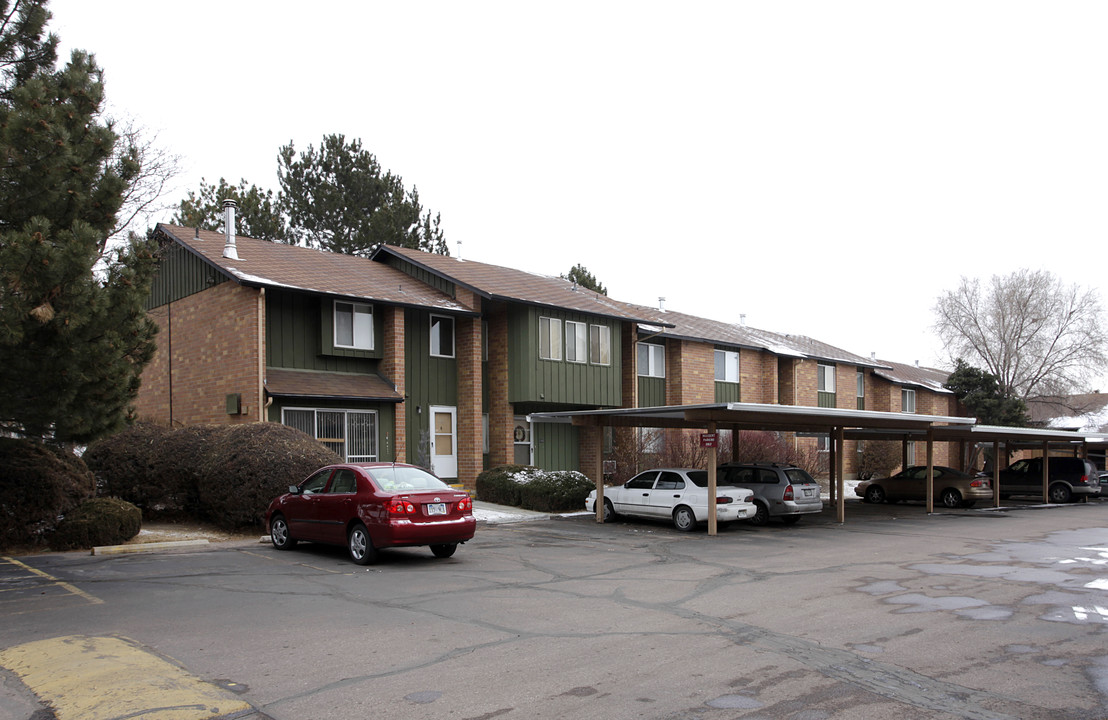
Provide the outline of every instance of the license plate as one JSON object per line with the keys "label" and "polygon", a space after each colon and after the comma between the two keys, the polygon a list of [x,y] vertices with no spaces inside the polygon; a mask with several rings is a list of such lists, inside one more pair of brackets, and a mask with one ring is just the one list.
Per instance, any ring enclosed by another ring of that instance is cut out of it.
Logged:
{"label": "license plate", "polygon": [[435,504],[427,504],[427,515],[443,515],[447,514],[446,503],[437,503]]}
{"label": "license plate", "polygon": [[813,490],[811,489],[804,489],[804,496],[807,497],[811,497],[813,494]]}

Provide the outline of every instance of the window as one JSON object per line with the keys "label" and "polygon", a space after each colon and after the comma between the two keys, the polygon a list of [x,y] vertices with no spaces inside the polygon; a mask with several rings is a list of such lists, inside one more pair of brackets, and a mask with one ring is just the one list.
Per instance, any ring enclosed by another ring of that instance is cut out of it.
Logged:
{"label": "window", "polygon": [[539,317],[539,359],[554,360],[562,360],[561,320],[547,317]]}
{"label": "window", "polygon": [[336,347],[370,350],[374,349],[374,333],[372,307],[368,305],[334,301],[334,335],[333,342]]}
{"label": "window", "polygon": [[566,348],[566,359],[568,362],[583,363],[587,362],[587,326],[584,322],[566,321],[565,326]]}
{"label": "window", "polygon": [[913,389],[902,389],[901,393],[902,399],[902,412],[909,413],[916,413],[916,391]]}
{"label": "window", "polygon": [[610,366],[611,358],[611,344],[610,327],[601,325],[590,325],[590,354],[589,359],[592,364]]}
{"label": "window", "polygon": [[430,355],[437,357],[454,357],[454,319],[450,317],[432,315],[430,319]]}
{"label": "window", "polygon": [[728,382],[735,383],[739,382],[739,352],[733,351],[715,350],[715,380],[721,382]]}
{"label": "window", "polygon": [[638,343],[638,376],[665,378],[665,359],[664,346],[645,343]]}
{"label": "window", "polygon": [[817,391],[832,393],[836,392],[835,385],[835,365],[817,364]]}
{"label": "window", "polygon": [[858,371],[856,377],[857,387],[856,394],[859,399],[865,398],[865,375],[863,371]]}
{"label": "window", "polygon": [[299,429],[313,437],[348,462],[365,462],[377,460],[377,413],[373,411],[363,411],[301,408],[285,408],[282,412],[282,424]]}

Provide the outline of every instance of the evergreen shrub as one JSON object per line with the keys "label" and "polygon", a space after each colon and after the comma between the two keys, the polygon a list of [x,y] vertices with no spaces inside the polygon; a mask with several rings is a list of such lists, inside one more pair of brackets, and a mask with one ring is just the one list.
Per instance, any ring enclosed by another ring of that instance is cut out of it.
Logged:
{"label": "evergreen shrub", "polygon": [[591,490],[595,489],[595,483],[577,471],[546,471],[531,466],[515,465],[502,465],[479,474],[476,483],[478,498],[487,502],[543,512],[561,512],[583,510],[585,499]]}
{"label": "evergreen shrub", "polygon": [[48,539],[51,548],[58,551],[119,544],[136,536],[141,528],[142,514],[139,508],[132,504],[117,498],[100,497],[89,500],[75,508],[62,519]]}
{"label": "evergreen shrub", "polygon": [[56,526],[58,519],[95,494],[95,478],[80,458],[65,450],[48,446],[36,441],[22,439],[0,438],[0,547],[31,546],[41,544],[48,533]]}

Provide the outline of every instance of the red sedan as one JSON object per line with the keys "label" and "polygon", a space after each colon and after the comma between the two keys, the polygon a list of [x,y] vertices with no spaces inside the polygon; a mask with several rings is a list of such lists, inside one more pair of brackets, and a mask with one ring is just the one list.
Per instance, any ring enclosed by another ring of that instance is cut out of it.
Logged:
{"label": "red sedan", "polygon": [[353,562],[363,565],[374,563],[380,548],[428,545],[436,557],[445,558],[453,555],[459,543],[472,539],[477,524],[472,512],[472,502],[467,493],[453,488],[419,467],[390,463],[352,463],[324,467],[271,502],[266,516],[273,546],[280,550],[292,549],[300,540],[346,546]]}

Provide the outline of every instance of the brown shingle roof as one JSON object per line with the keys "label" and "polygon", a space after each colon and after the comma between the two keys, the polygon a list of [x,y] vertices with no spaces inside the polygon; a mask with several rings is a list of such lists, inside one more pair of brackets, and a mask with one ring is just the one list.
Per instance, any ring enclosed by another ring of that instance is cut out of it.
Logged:
{"label": "brown shingle roof", "polygon": [[916,386],[940,393],[952,394],[944,385],[950,375],[949,371],[887,361],[880,361],[886,368],[875,370],[875,374],[895,384],[911,386]]}
{"label": "brown shingle roof", "polygon": [[657,313],[636,305],[621,302],[582,287],[562,278],[535,274],[519,270],[393,246],[380,246],[372,257],[376,259],[394,255],[490,299],[512,300],[529,304],[559,308],[628,321],[666,323],[665,319],[656,317]]}
{"label": "brown shingle roof", "polygon": [[308,371],[266,368],[265,387],[269,394],[282,397],[333,398],[400,402],[404,399],[392,386],[378,375]]}
{"label": "brown shingle roof", "polygon": [[327,252],[240,236],[236,238],[238,260],[223,258],[225,235],[220,232],[201,230],[197,239],[196,229],[159,223],[158,229],[229,276],[246,285],[289,288],[324,294],[391,304],[435,309],[448,312],[474,314],[471,310],[444,293],[384,264],[360,257]]}

